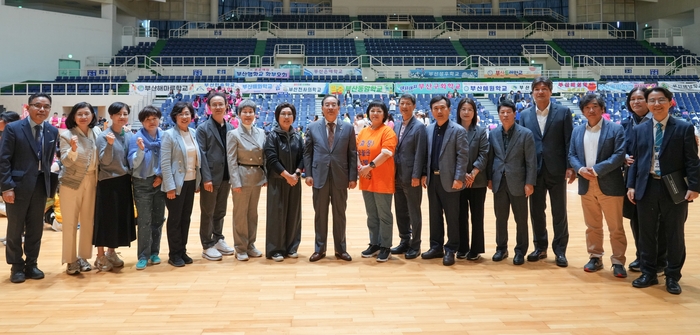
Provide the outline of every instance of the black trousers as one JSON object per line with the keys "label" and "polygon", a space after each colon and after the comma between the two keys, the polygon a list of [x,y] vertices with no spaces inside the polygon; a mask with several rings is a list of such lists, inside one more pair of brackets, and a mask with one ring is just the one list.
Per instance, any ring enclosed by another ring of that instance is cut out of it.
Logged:
{"label": "black trousers", "polygon": [[[462,253],[471,252],[472,255],[480,254],[485,252],[484,239],[484,209],[487,187],[481,188],[466,188],[460,192],[460,212],[459,216],[460,228],[460,243],[458,251]],[[469,241],[469,215],[471,212],[471,224],[472,228],[471,241],[471,249]]]}
{"label": "black trousers", "polygon": [[513,213],[516,224],[516,246],[514,250],[516,254],[526,255],[528,248],[528,228],[527,221],[528,213],[527,198],[524,196],[512,196],[508,190],[507,181],[505,175],[500,184],[500,188],[494,194],[494,211],[496,218],[496,238],[497,250],[507,251],[508,245],[508,222],[510,214],[510,209],[512,208]]}
{"label": "black trousers", "polygon": [[[442,249],[444,245],[445,252],[456,252],[459,247],[459,201],[460,199],[459,192],[447,192],[441,184],[439,175],[432,175],[428,187],[429,212],[430,222],[430,249]],[[447,226],[447,232],[448,242],[444,243],[445,231],[444,224],[446,220]]]}
{"label": "black trousers", "polygon": [[422,226],[422,214],[421,210],[422,196],[422,190],[421,186],[413,187],[408,183],[403,183],[396,177],[395,186],[395,213],[397,226],[401,243],[408,243],[411,249],[420,250]]}
{"label": "black trousers", "polygon": [[548,246],[548,235],[546,223],[546,197],[549,193],[554,235],[552,242],[552,249],[556,255],[565,255],[569,239],[567,209],[567,186],[566,181],[563,175],[552,175],[547,169],[543,164],[541,172],[537,179],[534,191],[529,200],[531,220],[533,235],[534,247],[543,250],[547,250]]}
{"label": "black trousers", "polygon": [[300,179],[295,186],[290,186],[285,179],[274,177],[268,177],[267,204],[266,235],[266,245],[265,254],[266,258],[272,258],[276,252],[286,256],[292,253],[296,253],[300,244],[301,238],[301,197],[303,180]]}
{"label": "black trousers", "polygon": [[[15,202],[12,204],[6,202],[7,222],[7,232],[6,259],[7,263],[11,265],[13,271],[18,271],[22,270],[26,267],[36,266],[40,250],[43,233],[43,216],[47,198],[45,186],[44,175],[39,173],[34,189],[24,190],[16,188],[14,191],[15,195]],[[22,244],[22,236],[24,232],[25,238],[24,247]],[[22,258],[26,255],[26,259]]]}
{"label": "black trousers", "polygon": [[167,236],[169,247],[169,257],[172,258],[182,257],[186,252],[186,247],[188,239],[188,233],[189,231],[196,187],[196,180],[184,181],[180,194],[173,199],[166,199],[166,206],[168,210],[167,227]]}
{"label": "black trousers", "polygon": [[688,201],[678,204],[674,204],[662,180],[649,177],[644,197],[637,201],[637,207],[639,223],[639,240],[641,271],[646,274],[656,275],[657,261],[659,247],[660,231],[664,231],[666,240],[668,265],[665,271],[666,278],[681,279],[681,270],[685,260],[686,252],[684,234],[684,228],[688,210]]}
{"label": "black trousers", "polygon": [[[632,204],[625,196],[625,206],[629,206],[632,207],[632,211],[630,211],[630,225],[634,240],[636,251],[636,260],[640,260],[639,229],[639,221],[637,209],[636,205]],[[659,231],[658,240],[657,266],[666,266],[666,239],[665,230],[660,227]]]}

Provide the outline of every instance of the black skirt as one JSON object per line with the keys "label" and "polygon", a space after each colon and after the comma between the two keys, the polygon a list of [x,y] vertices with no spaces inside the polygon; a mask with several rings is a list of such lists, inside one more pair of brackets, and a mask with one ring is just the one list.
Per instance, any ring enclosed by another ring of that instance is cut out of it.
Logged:
{"label": "black skirt", "polygon": [[136,224],[131,180],[131,176],[127,174],[119,177],[103,180],[97,182],[93,241],[93,245],[114,248],[125,246],[126,247],[130,246],[130,243],[136,239]]}

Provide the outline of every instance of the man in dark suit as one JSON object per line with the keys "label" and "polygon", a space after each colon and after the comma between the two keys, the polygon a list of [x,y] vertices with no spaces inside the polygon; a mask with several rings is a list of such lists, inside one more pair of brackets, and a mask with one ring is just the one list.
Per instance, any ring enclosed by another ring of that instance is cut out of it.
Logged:
{"label": "man in dark suit", "polygon": [[536,168],[535,143],[531,131],[515,123],[516,106],[511,102],[507,100],[499,104],[498,112],[501,125],[491,132],[489,138],[490,149],[487,168],[488,188],[494,192],[494,211],[496,218],[496,236],[497,250],[491,260],[498,262],[508,257],[508,230],[509,210],[512,209],[517,229],[515,253],[513,260],[514,265],[522,265],[528,248],[528,232],[527,219],[528,215],[527,198],[533,194],[535,184],[537,180]]}
{"label": "man in dark suit", "polygon": [[[641,269],[642,275],[632,283],[634,287],[642,288],[658,284],[656,269],[658,242],[658,229],[664,229],[666,234],[668,265],[665,270],[667,292],[674,294],[681,294],[681,288],[678,282],[681,277],[681,271],[686,255],[684,235],[684,228],[688,210],[688,202],[697,198],[700,190],[700,164],[693,126],[685,121],[674,119],[669,113],[673,96],[671,92],[661,87],[655,87],[645,93],[647,103],[653,116],[653,121],[640,124],[634,128],[632,137],[633,145],[631,151],[635,159],[628,172],[627,187],[627,196],[630,201],[637,204],[639,223],[639,238]],[[685,201],[675,204],[661,177],[678,172],[688,181]]]}
{"label": "man in dark suit", "polygon": [[598,95],[590,94],[581,98],[580,107],[583,114],[587,118],[587,123],[576,127],[572,134],[569,153],[569,162],[579,176],[579,192],[583,209],[584,220],[587,227],[586,234],[586,242],[590,260],[584,267],[585,272],[595,272],[603,268],[603,216],[607,224],[612,248],[611,260],[615,277],[626,278],[627,274],[624,267],[627,242],[622,221],[623,201],[626,190],[622,172],[622,168],[625,162],[625,140],[622,126],[602,118],[605,108],[605,100]]}
{"label": "man in dark suit", "polygon": [[[10,280],[14,283],[24,282],[25,278],[38,279],[44,278],[44,274],[37,266],[43,229],[43,217],[46,201],[51,194],[50,170],[56,150],[57,129],[44,121],[49,116],[52,101],[50,95],[38,93],[29,96],[28,107],[29,117],[6,126],[0,146],[0,187],[3,199],[6,204],[8,221],[7,232],[6,261],[12,266]],[[24,252],[26,258],[23,258],[22,237],[25,233]]]}
{"label": "man in dark suit", "polygon": [[[434,96],[429,103],[435,122],[427,126],[427,175],[421,178],[423,187],[428,189],[430,228],[430,249],[420,256],[424,259],[430,259],[443,257],[443,265],[453,265],[455,261],[455,254],[459,247],[459,204],[460,196],[459,192],[464,186],[468,158],[467,151],[466,130],[460,125],[453,121],[449,120],[450,112],[450,100],[443,96]],[[448,241],[444,243],[445,228],[444,221],[446,221]]]}
{"label": "man in dark suit", "polygon": [[315,212],[315,251],[310,258],[311,263],[317,261],[325,257],[328,228],[328,205],[333,207],[333,234],[336,258],[348,261],[353,260],[346,250],[346,223],[347,189],[355,189],[357,182],[357,155],[354,129],[351,124],[338,119],[339,109],[339,101],[336,96],[328,95],[322,99],[323,118],[310,124],[307,129],[304,153],[304,162],[306,170],[306,184],[313,187],[313,200]]}
{"label": "man in dark suit", "polygon": [[565,255],[569,237],[568,229],[566,179],[571,184],[577,176],[569,166],[567,159],[571,134],[573,127],[571,110],[563,106],[551,103],[550,99],[552,94],[553,84],[549,78],[543,77],[534,78],[531,88],[535,102],[531,107],[524,109],[520,117],[519,124],[529,129],[534,136],[536,147],[538,178],[532,195],[529,200],[535,250],[527,257],[528,261],[536,261],[547,257],[548,239],[548,234],[546,226],[546,197],[549,193],[554,235],[552,242],[552,248],[556,256],[555,261],[558,266],[563,267],[569,266]]}
{"label": "man in dark suit", "polygon": [[403,117],[403,122],[397,122],[393,128],[398,137],[398,142],[394,157],[396,169],[395,182],[395,211],[397,225],[401,241],[397,247],[391,249],[391,254],[405,254],[405,259],[415,259],[420,253],[422,218],[421,206],[422,198],[422,191],[419,179],[424,175],[427,151],[427,138],[425,125],[413,116],[415,105],[415,97],[409,94],[405,94],[400,97],[399,104],[399,109]]}
{"label": "man in dark suit", "polygon": [[200,238],[203,248],[202,257],[208,260],[215,261],[222,260],[222,255],[232,255],[236,251],[225,242],[223,234],[223,225],[227,210],[228,198],[230,191],[229,172],[227,159],[226,136],[228,131],[233,130],[233,126],[224,120],[224,116],[227,111],[226,97],[221,93],[215,93],[209,98],[208,103],[212,113],[210,119],[196,129],[196,135],[202,159],[201,169],[202,181],[202,187],[204,191],[200,192],[200,206],[201,210],[200,225]]}

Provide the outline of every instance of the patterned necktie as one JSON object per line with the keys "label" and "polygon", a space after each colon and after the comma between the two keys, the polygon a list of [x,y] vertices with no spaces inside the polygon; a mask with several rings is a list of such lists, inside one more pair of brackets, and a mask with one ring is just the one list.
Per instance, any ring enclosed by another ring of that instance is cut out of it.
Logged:
{"label": "patterned necktie", "polygon": [[401,127],[398,139],[400,141],[403,136],[406,126],[407,125],[402,124]]}
{"label": "patterned necktie", "polygon": [[41,138],[41,125],[36,125],[35,127],[34,125],[35,133],[35,141],[37,149],[37,155],[40,159],[41,157],[41,151],[42,147]]}
{"label": "patterned necktie", "polygon": [[334,140],[334,128],[335,124],[333,123],[328,123],[329,130],[328,131],[328,140],[329,148],[332,148]]}
{"label": "patterned necktie", "polygon": [[[663,135],[662,124],[657,122],[656,126],[656,130],[654,147],[655,157],[658,160],[660,148],[662,144],[663,139]],[[659,175],[660,176],[661,174],[660,169],[656,168],[655,169],[655,174]],[[661,165],[659,164],[655,164],[655,167]]]}

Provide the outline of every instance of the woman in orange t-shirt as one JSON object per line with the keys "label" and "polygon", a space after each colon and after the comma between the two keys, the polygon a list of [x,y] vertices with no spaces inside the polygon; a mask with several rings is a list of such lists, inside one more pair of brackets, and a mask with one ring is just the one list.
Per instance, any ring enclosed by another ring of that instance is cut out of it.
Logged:
{"label": "woman in orange t-shirt", "polygon": [[384,124],[389,114],[387,106],[382,101],[372,101],[367,108],[367,114],[371,123],[370,127],[363,128],[359,133],[356,139],[357,143],[359,179],[367,214],[367,225],[369,230],[370,240],[369,248],[362,252],[362,257],[367,258],[377,255],[377,262],[384,262],[389,259],[392,242],[393,222],[393,216],[391,210],[392,199],[395,188],[395,168],[393,156],[397,143],[397,137],[393,130]]}

